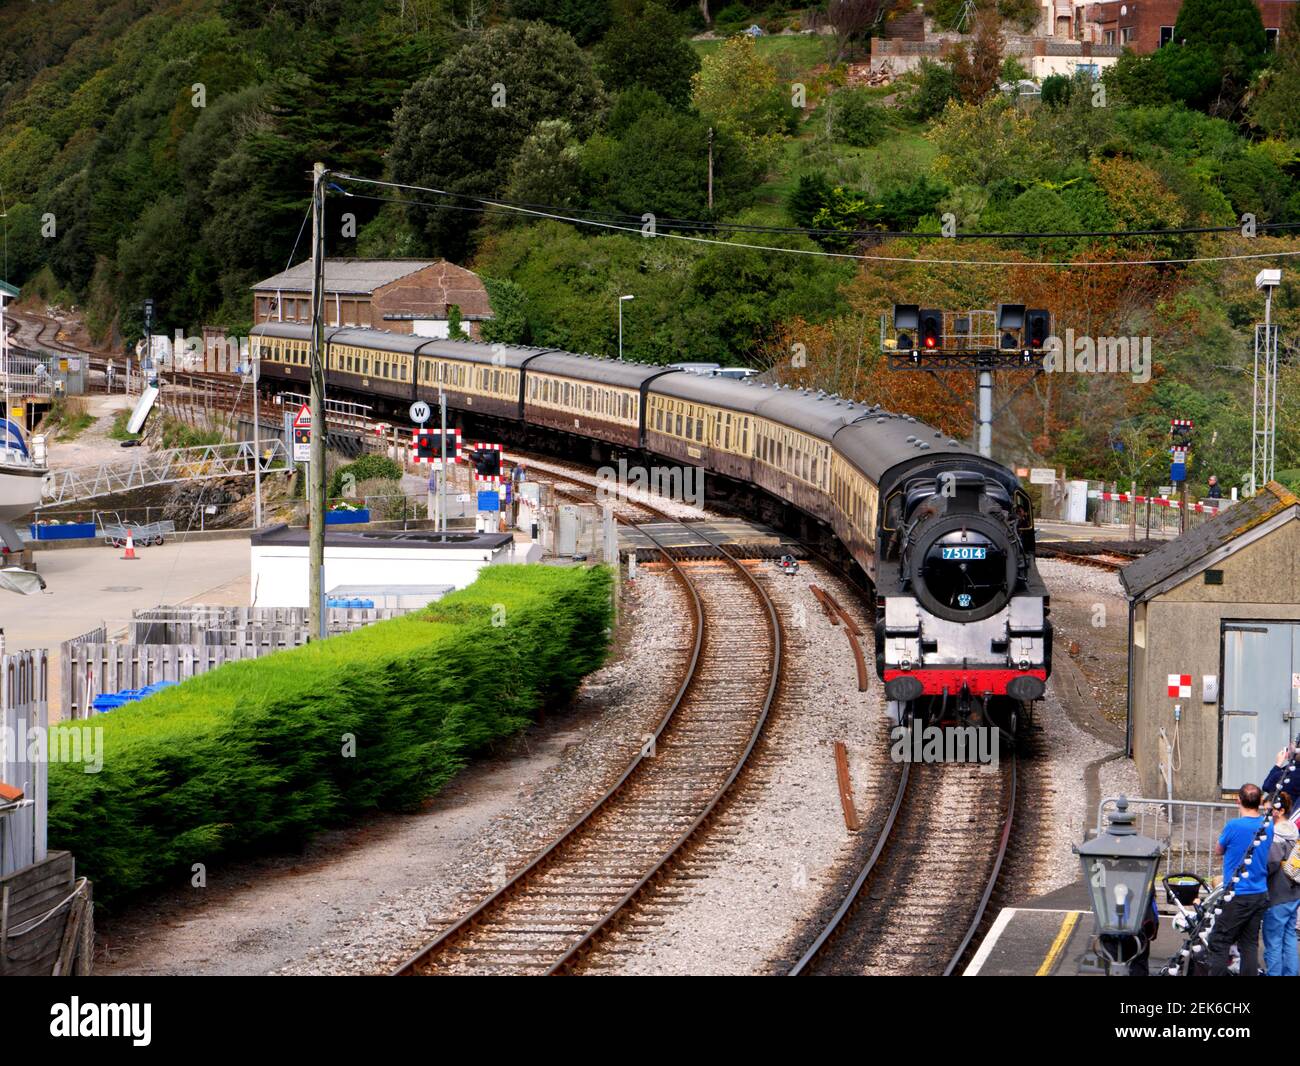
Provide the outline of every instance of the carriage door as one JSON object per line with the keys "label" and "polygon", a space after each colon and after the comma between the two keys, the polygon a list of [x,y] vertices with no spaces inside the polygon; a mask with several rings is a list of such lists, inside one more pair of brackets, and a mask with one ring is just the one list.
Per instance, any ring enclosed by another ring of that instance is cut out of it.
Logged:
{"label": "carriage door", "polygon": [[1223,643],[1221,787],[1232,791],[1249,781],[1260,785],[1274,762],[1277,751],[1295,737],[1296,721],[1300,711],[1300,689],[1292,683],[1300,677],[1300,622],[1224,622]]}

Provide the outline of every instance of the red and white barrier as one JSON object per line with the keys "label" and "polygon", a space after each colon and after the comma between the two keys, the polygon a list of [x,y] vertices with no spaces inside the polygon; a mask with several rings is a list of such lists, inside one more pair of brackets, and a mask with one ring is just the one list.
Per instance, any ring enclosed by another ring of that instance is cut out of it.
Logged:
{"label": "red and white barrier", "polygon": [[[1181,504],[1179,500],[1163,497],[1148,497],[1140,495],[1135,496],[1127,493],[1119,493],[1105,492],[1098,490],[1090,490],[1088,494],[1090,498],[1126,503],[1135,502],[1140,504],[1149,502],[1153,505],[1181,509]],[[1216,506],[1199,503],[1189,503],[1188,510],[1198,513],[1216,514],[1224,508],[1225,504]]]}

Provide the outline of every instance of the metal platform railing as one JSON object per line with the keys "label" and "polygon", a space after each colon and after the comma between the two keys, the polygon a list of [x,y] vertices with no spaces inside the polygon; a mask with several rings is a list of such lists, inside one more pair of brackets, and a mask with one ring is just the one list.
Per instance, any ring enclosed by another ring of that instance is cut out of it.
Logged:
{"label": "metal platform railing", "polygon": [[72,468],[51,473],[46,479],[43,508],[164,484],[253,474],[259,465],[263,474],[286,471],[293,467],[283,442],[276,437],[261,443],[260,456],[250,441],[165,450],[141,454],[130,461]]}
{"label": "metal platform railing", "polygon": [[[1225,823],[1238,814],[1237,804],[1226,802],[1128,798],[1128,812],[1135,815],[1138,832],[1161,842],[1164,853],[1160,874],[1193,873],[1211,883],[1222,874],[1222,860],[1214,850]],[[1103,831],[1109,814],[1115,807],[1120,797],[1112,796],[1104,798],[1098,806],[1096,832]]]}

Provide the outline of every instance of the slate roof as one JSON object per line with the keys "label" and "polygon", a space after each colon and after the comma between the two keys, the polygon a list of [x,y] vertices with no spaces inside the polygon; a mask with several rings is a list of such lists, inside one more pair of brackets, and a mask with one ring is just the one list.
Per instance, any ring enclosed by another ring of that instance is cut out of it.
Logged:
{"label": "slate roof", "polygon": [[1300,507],[1300,499],[1278,482],[1270,482],[1253,497],[1232,505],[1219,514],[1167,543],[1160,548],[1126,566],[1120,572],[1120,578],[1130,598],[1136,598],[1149,589],[1197,563],[1211,552],[1228,544],[1242,534],[1290,507]]}
{"label": "slate roof", "polygon": [[[367,294],[384,285],[435,264],[438,260],[422,259],[383,259],[327,258],[325,264],[325,290],[331,292]],[[289,269],[253,285],[254,290],[279,289],[297,291],[310,291],[312,281],[310,260],[305,260]]]}

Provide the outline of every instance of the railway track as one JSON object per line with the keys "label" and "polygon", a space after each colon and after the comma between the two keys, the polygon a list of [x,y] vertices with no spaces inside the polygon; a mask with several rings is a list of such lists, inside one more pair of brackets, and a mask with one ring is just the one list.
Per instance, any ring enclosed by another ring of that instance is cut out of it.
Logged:
{"label": "railway track", "polygon": [[841,902],[791,969],[790,976],[842,974],[905,975],[950,975],[957,974],[988,914],[1008,852],[1017,799],[1017,758],[1013,755],[1001,761],[997,770],[972,764],[904,763],[888,813],[869,855]]}
{"label": "railway track", "polygon": [[1141,557],[1139,553],[1130,552],[1107,547],[1092,546],[1085,542],[1063,542],[1059,543],[1038,543],[1036,551],[1039,557],[1060,559],[1110,571],[1119,571],[1136,559]]}
{"label": "railway track", "polygon": [[[884,821],[869,854],[838,906],[793,968],[790,975],[839,974],[957,974],[989,914],[1009,848],[1017,795],[1017,759],[1011,754],[996,770],[975,764],[902,764]],[[590,472],[557,462],[585,491],[593,491]],[[634,501],[616,501],[616,506],[632,506],[663,516],[657,509]],[[822,606],[848,617],[828,593]],[[839,568],[809,552],[831,571]],[[555,492],[578,498],[559,485]],[[564,477],[547,471],[546,478]]]}
{"label": "railway track", "polygon": [[643,891],[668,869],[707,822],[742,773],[763,729],[779,686],[782,649],[780,623],[771,600],[745,566],[720,546],[721,564],[680,562],[671,548],[660,543],[659,550],[686,591],[693,608],[694,644],[687,670],[670,708],[617,782],[595,804],[503,886],[405,962],[395,973],[413,976],[467,973],[570,973],[597,941],[628,913]]}

